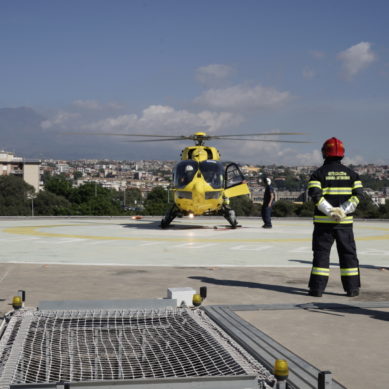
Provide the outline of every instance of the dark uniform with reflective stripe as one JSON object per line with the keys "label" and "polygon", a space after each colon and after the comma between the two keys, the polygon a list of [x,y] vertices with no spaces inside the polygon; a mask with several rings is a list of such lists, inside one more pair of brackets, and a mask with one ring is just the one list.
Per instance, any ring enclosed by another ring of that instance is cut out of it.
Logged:
{"label": "dark uniform with reflective stripe", "polygon": [[[331,248],[335,239],[339,258],[341,277],[343,287],[346,292],[360,288],[360,282],[359,263],[356,252],[356,247],[352,228],[353,224],[353,218],[352,214],[346,216],[344,220],[337,222],[330,217],[321,212],[315,206],[314,221],[314,228],[312,244],[313,254],[313,264],[309,284],[310,289],[323,292],[326,287],[329,275],[329,260]],[[329,202],[333,207],[338,207],[347,200],[358,204],[363,195],[362,184],[358,174],[349,168],[341,164],[339,158],[327,158],[322,166],[313,173],[308,184],[308,191],[309,195],[315,203],[315,205],[319,205],[323,198]]]}
{"label": "dark uniform with reflective stripe", "polygon": [[270,202],[272,199],[272,197],[274,201],[275,192],[274,189],[271,184],[266,184],[261,211],[261,213],[262,219],[264,223],[264,227],[272,227],[271,217],[272,213],[272,205],[269,206]]}

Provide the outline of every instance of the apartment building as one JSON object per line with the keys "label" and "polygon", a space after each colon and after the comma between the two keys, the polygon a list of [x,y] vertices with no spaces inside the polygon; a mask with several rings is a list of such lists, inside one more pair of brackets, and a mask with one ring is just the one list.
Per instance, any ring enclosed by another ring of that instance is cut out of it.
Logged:
{"label": "apartment building", "polygon": [[4,151],[0,151],[0,175],[13,175],[22,177],[24,181],[34,187],[35,191],[38,192],[40,188],[40,161],[36,160],[27,160],[21,157],[17,157],[12,153]]}

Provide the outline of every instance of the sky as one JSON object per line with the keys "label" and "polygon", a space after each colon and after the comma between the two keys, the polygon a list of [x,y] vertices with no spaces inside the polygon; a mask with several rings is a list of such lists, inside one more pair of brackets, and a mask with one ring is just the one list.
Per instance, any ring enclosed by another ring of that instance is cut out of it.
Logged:
{"label": "sky", "polygon": [[200,130],[212,135],[295,131],[305,133],[300,136],[267,136],[262,139],[297,140],[310,141],[304,144],[249,141],[209,141],[208,145],[218,147],[224,159],[243,163],[293,165],[319,165],[322,160],[320,149],[325,140],[334,136],[342,140],[346,148],[345,162],[349,164],[389,164],[389,42],[389,1],[331,0],[321,1],[291,0],[152,0],[0,0],[0,148],[30,158],[79,159],[85,158],[138,160],[143,159],[179,160],[180,150],[192,142],[135,143],[122,136],[88,135],[84,133],[125,134],[190,135]]}

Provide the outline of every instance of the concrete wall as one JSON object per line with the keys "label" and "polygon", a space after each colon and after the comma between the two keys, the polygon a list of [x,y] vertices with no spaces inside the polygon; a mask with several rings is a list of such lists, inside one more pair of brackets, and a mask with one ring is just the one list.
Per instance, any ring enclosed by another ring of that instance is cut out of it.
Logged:
{"label": "concrete wall", "polygon": [[33,164],[25,163],[24,165],[23,174],[23,178],[25,182],[33,186],[34,187],[36,192],[40,191],[39,190],[40,178],[40,165],[38,164]]}

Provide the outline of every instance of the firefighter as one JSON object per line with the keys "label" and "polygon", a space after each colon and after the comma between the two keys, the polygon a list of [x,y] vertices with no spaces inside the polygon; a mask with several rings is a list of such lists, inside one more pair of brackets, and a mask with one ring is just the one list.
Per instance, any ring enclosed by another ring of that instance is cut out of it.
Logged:
{"label": "firefighter", "polygon": [[309,283],[309,296],[321,297],[326,287],[329,276],[329,260],[331,248],[335,240],[338,252],[342,285],[348,297],[354,297],[359,295],[360,281],[359,261],[357,257],[356,248],[353,232],[353,213],[363,195],[362,184],[358,174],[341,163],[345,151],[343,142],[334,137],[324,141],[322,149],[324,164],[313,173],[308,184],[308,193],[315,204],[313,237],[312,241],[313,257],[313,263]]}

